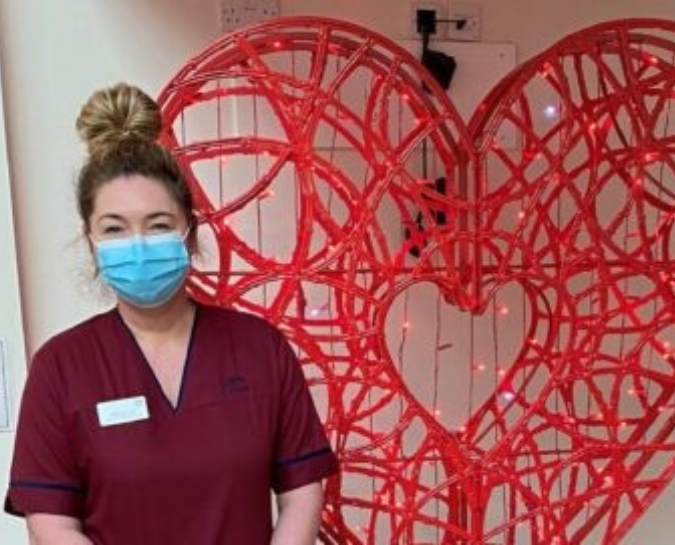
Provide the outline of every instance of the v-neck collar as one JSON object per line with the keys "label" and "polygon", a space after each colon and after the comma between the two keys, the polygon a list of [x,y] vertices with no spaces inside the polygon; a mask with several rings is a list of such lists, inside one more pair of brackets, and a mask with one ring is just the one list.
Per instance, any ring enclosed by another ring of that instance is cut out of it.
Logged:
{"label": "v-neck collar", "polygon": [[188,344],[183,365],[176,404],[174,405],[166,394],[161,384],[133,332],[123,318],[117,307],[114,310],[121,327],[126,331],[134,346],[136,354],[145,369],[149,375],[155,391],[152,395],[158,395],[162,402],[172,415],[178,413],[183,405],[186,384],[191,366],[194,341],[197,326],[201,313],[199,304],[193,301],[195,309],[188,340]]}

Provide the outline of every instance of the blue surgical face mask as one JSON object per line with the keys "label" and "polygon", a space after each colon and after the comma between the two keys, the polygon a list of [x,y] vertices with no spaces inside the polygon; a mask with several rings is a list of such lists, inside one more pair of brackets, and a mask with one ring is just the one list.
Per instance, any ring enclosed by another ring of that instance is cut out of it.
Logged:
{"label": "blue surgical face mask", "polygon": [[136,306],[146,308],[157,307],[168,301],[182,286],[189,268],[189,257],[183,237],[178,231],[158,235],[138,236],[94,242],[97,262],[104,281],[119,297]]}

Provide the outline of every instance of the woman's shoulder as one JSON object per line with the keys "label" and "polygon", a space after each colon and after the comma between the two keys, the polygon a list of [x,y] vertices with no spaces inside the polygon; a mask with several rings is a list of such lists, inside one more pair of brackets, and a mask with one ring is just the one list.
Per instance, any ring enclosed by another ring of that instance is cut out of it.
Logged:
{"label": "woman's shoulder", "polygon": [[53,335],[39,347],[35,354],[34,358],[39,358],[47,355],[54,354],[80,346],[89,338],[109,328],[116,318],[117,310],[113,308],[93,315]]}
{"label": "woman's shoulder", "polygon": [[198,308],[203,321],[215,327],[228,327],[238,331],[251,331],[259,334],[264,332],[275,335],[280,333],[277,327],[266,319],[258,315],[242,310],[229,307],[225,307],[208,304],[199,303]]}

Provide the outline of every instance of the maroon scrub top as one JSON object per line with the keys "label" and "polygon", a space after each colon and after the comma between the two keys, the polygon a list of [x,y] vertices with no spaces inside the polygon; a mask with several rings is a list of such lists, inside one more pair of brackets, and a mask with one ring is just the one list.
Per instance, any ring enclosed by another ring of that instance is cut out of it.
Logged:
{"label": "maroon scrub top", "polygon": [[[88,537],[97,545],[245,545],[269,544],[272,531],[270,490],[281,493],[321,479],[337,471],[337,461],[328,443],[294,352],[279,331],[259,318],[244,313],[198,305],[178,402],[175,408],[165,396],[153,372],[117,310],[101,314],[51,339],[38,351],[31,366],[22,401],[8,495],[4,509],[11,514],[42,513],[61,514],[79,518]],[[101,427],[96,407],[99,402],[132,398],[144,395],[150,417],[142,420]]]}

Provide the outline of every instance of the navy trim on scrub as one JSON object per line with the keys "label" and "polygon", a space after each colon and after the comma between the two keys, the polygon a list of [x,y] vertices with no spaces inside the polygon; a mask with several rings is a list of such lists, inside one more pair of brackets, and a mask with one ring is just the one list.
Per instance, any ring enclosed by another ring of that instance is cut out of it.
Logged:
{"label": "navy trim on scrub", "polygon": [[25,481],[10,481],[10,487],[19,488],[35,488],[59,490],[81,493],[84,492],[83,488],[74,485],[57,483],[45,483]]}
{"label": "navy trim on scrub", "polygon": [[308,453],[297,457],[291,458],[284,460],[278,461],[276,465],[281,466],[288,466],[296,464],[318,456],[332,452],[331,447],[326,447],[319,450]]}

